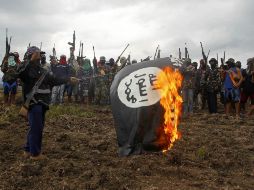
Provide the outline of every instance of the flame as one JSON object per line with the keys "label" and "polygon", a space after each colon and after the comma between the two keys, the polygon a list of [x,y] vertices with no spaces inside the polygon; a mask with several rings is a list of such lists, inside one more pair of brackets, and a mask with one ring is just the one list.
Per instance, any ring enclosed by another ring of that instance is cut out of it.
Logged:
{"label": "flame", "polygon": [[177,129],[179,123],[179,119],[181,115],[182,106],[182,102],[183,102],[182,98],[179,94],[179,89],[181,88],[183,77],[179,71],[178,70],[174,70],[170,67],[165,67],[163,71],[158,74],[157,79],[155,83],[155,88],[159,89],[159,90],[161,97],[160,103],[164,109],[165,110],[164,117],[164,132],[166,136],[167,146],[168,147],[163,150],[164,153],[173,147],[173,143],[178,139],[180,139],[181,135],[179,131]]}

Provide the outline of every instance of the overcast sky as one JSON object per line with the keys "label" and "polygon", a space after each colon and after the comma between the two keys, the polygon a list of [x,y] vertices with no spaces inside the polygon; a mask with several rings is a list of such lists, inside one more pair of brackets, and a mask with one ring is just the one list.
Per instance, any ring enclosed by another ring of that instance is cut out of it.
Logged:
{"label": "overcast sky", "polygon": [[95,45],[97,57],[104,55],[108,59],[113,56],[115,59],[129,42],[130,46],[126,52],[126,56],[131,52],[131,57],[139,60],[148,56],[153,56],[157,45],[160,44],[162,57],[172,55],[178,57],[178,47],[184,49],[185,41],[189,47],[190,57],[194,60],[199,60],[201,57],[200,40],[204,43],[205,52],[211,49],[211,57],[216,57],[217,52],[221,58],[225,49],[226,51],[226,58],[232,57],[243,62],[244,66],[248,57],[254,57],[254,0],[127,0],[34,0],[0,0],[0,58],[3,57],[5,50],[5,28],[9,27],[9,35],[13,36],[11,51],[18,51],[21,55],[25,52],[29,42],[33,45],[39,46],[43,41],[43,50],[51,54],[54,42],[56,46],[57,55],[66,54],[69,56],[69,47],[67,42],[72,40],[72,36],[73,30],[76,30],[77,43],[76,48],[76,56],[78,53],[78,46],[81,39],[84,43],[84,54],[91,58],[93,57],[92,46]]}

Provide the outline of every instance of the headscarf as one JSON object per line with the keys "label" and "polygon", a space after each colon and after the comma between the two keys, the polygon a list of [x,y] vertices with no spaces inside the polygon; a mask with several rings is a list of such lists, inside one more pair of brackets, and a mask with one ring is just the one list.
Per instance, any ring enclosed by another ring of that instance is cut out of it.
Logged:
{"label": "headscarf", "polygon": [[11,55],[11,56],[8,57],[8,65],[9,67],[13,67],[17,65],[16,64],[15,57]]}
{"label": "headscarf", "polygon": [[91,63],[90,59],[86,59],[82,61],[82,67],[84,70],[88,70],[91,69]]}
{"label": "headscarf", "polygon": [[62,65],[68,64],[67,63],[66,56],[65,55],[61,55],[60,58],[59,64],[60,63]]}

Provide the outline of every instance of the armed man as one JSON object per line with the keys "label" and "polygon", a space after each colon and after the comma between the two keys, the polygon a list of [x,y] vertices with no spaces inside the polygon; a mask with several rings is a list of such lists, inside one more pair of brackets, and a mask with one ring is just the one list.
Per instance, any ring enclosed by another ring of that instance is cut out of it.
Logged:
{"label": "armed man", "polygon": [[109,99],[108,94],[109,96],[107,88],[108,83],[107,79],[108,81],[107,73],[105,65],[106,61],[106,58],[103,56],[101,56],[99,61],[98,64],[98,68],[96,72],[95,85],[95,104],[100,105],[104,105],[108,104]]}
{"label": "armed man", "polygon": [[211,58],[209,61],[209,62],[211,69],[209,69],[207,81],[207,94],[208,108],[210,113],[213,114],[217,113],[217,94],[219,93],[221,86],[220,74],[218,68],[218,62],[215,58]]}
{"label": "armed man", "polygon": [[4,94],[4,104],[8,105],[13,104],[15,104],[15,98],[17,90],[17,84],[16,71],[18,62],[16,62],[15,54],[11,53],[8,53],[4,58],[1,66],[1,70],[4,74],[2,80],[3,80]]}
{"label": "armed man", "polygon": [[45,122],[45,112],[49,109],[50,97],[50,89],[54,86],[60,85],[69,82],[75,83],[79,80],[73,77],[69,78],[59,78],[54,75],[43,68],[40,63],[41,59],[41,54],[43,54],[38,47],[33,46],[29,47],[26,53],[26,60],[21,66],[18,70],[17,76],[21,79],[24,84],[25,103],[20,112],[20,114],[28,119],[30,128],[27,135],[27,142],[26,142],[24,155],[33,159],[39,159],[43,158],[41,155],[42,138],[43,130]]}

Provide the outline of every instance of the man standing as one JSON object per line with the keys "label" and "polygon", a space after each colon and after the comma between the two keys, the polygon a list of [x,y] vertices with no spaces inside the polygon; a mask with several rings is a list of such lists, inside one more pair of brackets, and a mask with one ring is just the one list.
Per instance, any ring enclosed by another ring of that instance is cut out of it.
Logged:
{"label": "man standing", "polygon": [[198,70],[197,77],[198,83],[199,81],[198,88],[199,93],[198,97],[198,101],[200,105],[201,104],[200,108],[205,110],[207,98],[207,81],[209,69],[209,67],[203,59],[201,59],[200,62],[200,68]]}
{"label": "man standing", "polygon": [[241,70],[235,66],[235,62],[234,59],[231,58],[226,62],[228,66],[228,71],[223,71],[222,73],[222,77],[224,84],[224,90],[225,90],[224,94],[226,106],[225,107],[225,112],[228,117],[230,114],[230,109],[233,102],[235,105],[236,114],[236,118],[239,119],[240,117],[240,90],[239,88],[242,82],[243,78],[241,72]]}
{"label": "man standing", "polygon": [[182,89],[183,95],[183,110],[184,116],[188,116],[193,113],[193,105],[194,95],[196,75],[195,68],[191,63],[191,60],[187,58],[184,62],[184,64],[181,70],[182,73],[184,77],[183,86],[183,91]]}
{"label": "man standing", "polygon": [[90,59],[82,59],[80,65],[80,66],[77,72],[77,79],[78,77],[81,81],[79,82],[78,89],[78,95],[80,98],[81,103],[85,103],[89,104],[88,103],[89,87],[91,78],[92,78],[93,72],[91,65]]}
{"label": "man standing", "polygon": [[106,59],[103,55],[102,57],[101,55],[100,60],[98,63],[98,69],[96,73],[95,84],[95,104],[100,105],[104,105],[108,104],[108,99],[107,82],[107,76],[105,64],[106,63]]}
{"label": "man standing", "polygon": [[219,92],[221,84],[220,75],[218,68],[218,63],[216,59],[215,58],[211,58],[209,62],[211,68],[208,73],[207,86],[207,97],[209,112],[212,114],[217,113],[217,93]]}
{"label": "man standing", "polygon": [[17,90],[17,82],[16,75],[17,63],[15,60],[15,54],[11,53],[9,55],[5,56],[2,63],[1,70],[4,74],[3,78],[4,96],[4,102],[6,105],[15,104],[15,98]]}
{"label": "man standing", "polygon": [[[65,55],[61,55],[60,58],[60,60],[58,64],[52,66],[52,71],[55,76],[59,78],[69,78],[69,65],[67,64],[66,57]],[[59,103],[59,104],[63,104],[64,100],[64,96],[65,84],[60,84],[62,85],[55,86],[53,87],[52,92],[52,98],[51,102],[53,105]]]}
{"label": "man standing", "polygon": [[54,75],[50,74],[44,69],[42,67],[40,63],[41,56],[40,48],[33,46],[28,49],[26,53],[27,61],[19,68],[18,73],[18,77],[22,80],[23,84],[25,97],[30,94],[34,86],[43,74],[45,77],[39,88],[35,94],[29,105],[28,112],[28,119],[30,128],[27,135],[27,141],[25,147],[25,156],[30,156],[31,159],[41,159],[42,135],[45,122],[45,112],[49,109],[50,97],[50,90],[52,86],[57,86],[65,83],[69,81],[73,82],[77,82],[77,78],[59,78]]}

